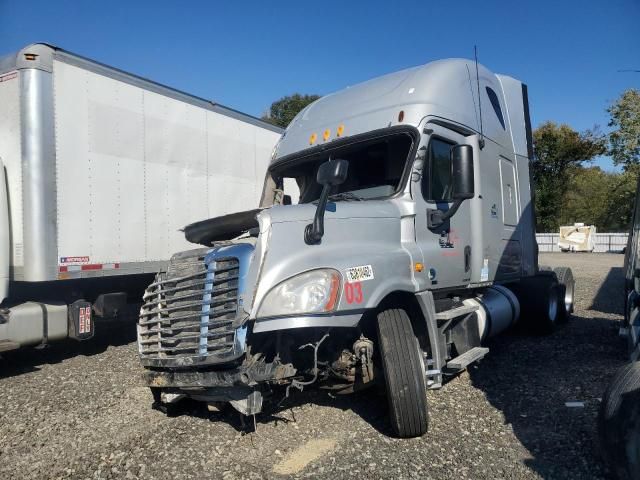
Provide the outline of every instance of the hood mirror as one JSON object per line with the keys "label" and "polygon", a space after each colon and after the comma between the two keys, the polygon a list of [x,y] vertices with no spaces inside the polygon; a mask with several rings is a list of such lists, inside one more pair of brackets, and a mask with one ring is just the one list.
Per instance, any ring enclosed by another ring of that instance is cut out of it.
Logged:
{"label": "hood mirror", "polygon": [[334,160],[330,159],[318,168],[316,179],[319,184],[323,186],[315,214],[313,223],[306,226],[304,234],[305,243],[309,245],[321,243],[320,242],[324,234],[324,214],[329,194],[333,186],[340,185],[346,181],[348,173],[348,161],[341,159]]}
{"label": "hood mirror", "polygon": [[331,186],[339,185],[345,182],[348,172],[348,161],[339,159],[335,160],[330,160],[319,166],[317,173],[317,183],[324,186],[328,185]]}

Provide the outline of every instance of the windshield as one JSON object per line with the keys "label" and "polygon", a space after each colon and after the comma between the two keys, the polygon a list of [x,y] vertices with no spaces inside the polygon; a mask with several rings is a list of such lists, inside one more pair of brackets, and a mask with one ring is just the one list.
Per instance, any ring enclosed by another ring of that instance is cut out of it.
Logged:
{"label": "windshield", "polygon": [[412,137],[408,134],[402,133],[325,151],[314,156],[304,158],[295,163],[273,168],[271,173],[279,188],[284,188],[284,194],[292,196],[292,203],[309,203],[318,200],[323,187],[316,182],[317,167],[331,158],[349,161],[348,175],[346,181],[332,189],[330,199],[338,201],[357,201],[391,196],[398,191],[412,144]]}

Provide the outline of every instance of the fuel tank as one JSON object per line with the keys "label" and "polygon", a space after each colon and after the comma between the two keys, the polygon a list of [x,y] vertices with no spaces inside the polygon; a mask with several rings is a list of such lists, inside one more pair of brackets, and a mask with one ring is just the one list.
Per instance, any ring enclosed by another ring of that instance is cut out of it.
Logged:
{"label": "fuel tank", "polygon": [[478,306],[477,312],[479,332],[482,340],[492,337],[502,332],[517,322],[520,315],[520,306],[518,300],[513,292],[504,286],[495,285],[484,290],[482,294],[477,297],[464,300],[463,303],[470,306]]}

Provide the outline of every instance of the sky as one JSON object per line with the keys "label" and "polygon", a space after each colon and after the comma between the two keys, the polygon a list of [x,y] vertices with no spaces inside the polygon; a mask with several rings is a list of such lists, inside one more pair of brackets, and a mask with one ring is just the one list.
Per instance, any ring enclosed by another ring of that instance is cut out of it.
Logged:
{"label": "sky", "polygon": [[[640,0],[543,0],[524,2],[485,0],[448,2],[420,1],[264,1],[75,0],[0,0],[0,57],[35,42],[44,42],[259,117],[267,111],[272,101],[294,92],[325,94],[386,73],[448,57],[472,58],[474,44],[478,47],[479,61],[494,72],[510,75],[528,84],[533,126],[550,119],[582,131],[598,125],[603,132],[609,131],[607,108],[626,88],[640,88],[640,73],[617,72],[623,69],[640,69]],[[610,159],[601,156],[595,163],[608,170],[614,169]]]}

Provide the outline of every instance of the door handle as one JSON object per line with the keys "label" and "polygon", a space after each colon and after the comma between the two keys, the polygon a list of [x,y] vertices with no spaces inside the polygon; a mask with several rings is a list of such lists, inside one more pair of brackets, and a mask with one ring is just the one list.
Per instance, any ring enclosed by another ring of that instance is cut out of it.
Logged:
{"label": "door handle", "polygon": [[464,257],[465,273],[470,271],[471,263],[471,247],[469,246],[465,246],[464,253]]}

